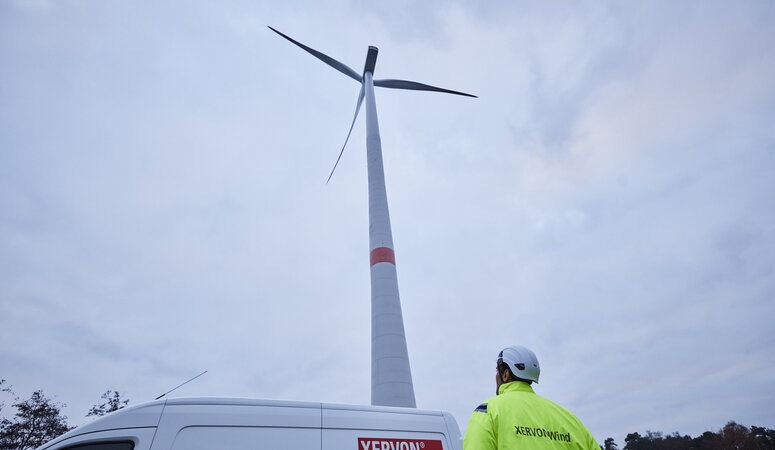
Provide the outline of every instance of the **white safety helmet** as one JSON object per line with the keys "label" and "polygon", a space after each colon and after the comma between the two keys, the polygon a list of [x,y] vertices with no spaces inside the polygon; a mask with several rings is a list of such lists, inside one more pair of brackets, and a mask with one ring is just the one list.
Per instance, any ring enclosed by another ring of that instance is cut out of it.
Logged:
{"label": "white safety helmet", "polygon": [[497,360],[498,370],[500,374],[500,364],[503,363],[507,364],[513,375],[519,378],[533,381],[537,383],[540,375],[540,367],[536,355],[530,350],[523,346],[515,345],[504,348],[499,354]]}

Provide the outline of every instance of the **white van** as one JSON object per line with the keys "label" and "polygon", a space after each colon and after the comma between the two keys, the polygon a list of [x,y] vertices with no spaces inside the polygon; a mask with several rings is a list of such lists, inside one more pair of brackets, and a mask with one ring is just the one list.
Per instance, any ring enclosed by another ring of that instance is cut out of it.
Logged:
{"label": "white van", "polygon": [[155,401],[121,409],[71,431],[39,448],[50,450],[256,450],[264,449],[323,450],[462,450],[462,441],[458,426],[452,415],[447,412],[376,406],[358,406],[317,403],[225,398],[179,398]]}

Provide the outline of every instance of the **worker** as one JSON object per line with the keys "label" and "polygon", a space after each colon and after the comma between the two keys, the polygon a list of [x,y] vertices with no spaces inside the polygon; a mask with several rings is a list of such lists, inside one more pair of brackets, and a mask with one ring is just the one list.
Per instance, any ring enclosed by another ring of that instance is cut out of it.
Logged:
{"label": "worker", "polygon": [[538,382],[540,371],[538,360],[532,351],[522,346],[515,345],[503,349],[497,357],[496,396],[479,405],[474,411],[469,421],[463,444],[463,450],[574,449],[601,450],[593,436],[577,417],[561,406],[534,393],[531,383]]}

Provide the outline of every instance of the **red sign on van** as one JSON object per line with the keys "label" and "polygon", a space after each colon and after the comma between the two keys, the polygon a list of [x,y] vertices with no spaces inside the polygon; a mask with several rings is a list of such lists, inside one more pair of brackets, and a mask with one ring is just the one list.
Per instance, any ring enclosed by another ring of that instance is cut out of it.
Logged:
{"label": "red sign on van", "polygon": [[441,440],[402,439],[377,438],[358,438],[358,450],[443,450],[442,444]]}

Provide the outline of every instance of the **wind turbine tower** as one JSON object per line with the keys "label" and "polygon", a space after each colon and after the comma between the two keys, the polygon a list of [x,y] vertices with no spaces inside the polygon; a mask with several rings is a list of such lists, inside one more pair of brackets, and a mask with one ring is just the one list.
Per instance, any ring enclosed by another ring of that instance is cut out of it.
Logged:
{"label": "wind turbine tower", "polygon": [[298,42],[269,26],[273,31],[342,73],[359,82],[361,87],[352,124],[329,180],[337,166],[351,133],[364,97],[366,102],[367,154],[369,205],[369,229],[372,321],[371,328],[372,339],[371,358],[371,404],[385,406],[416,407],[416,405],[398,289],[396,265],[385,183],[381,143],[374,91],[374,86],[387,88],[432,91],[476,97],[472,95],[406,80],[388,79],[373,80],[378,51],[377,47],[369,46],[363,72],[359,74],[349,67],[330,57]]}

